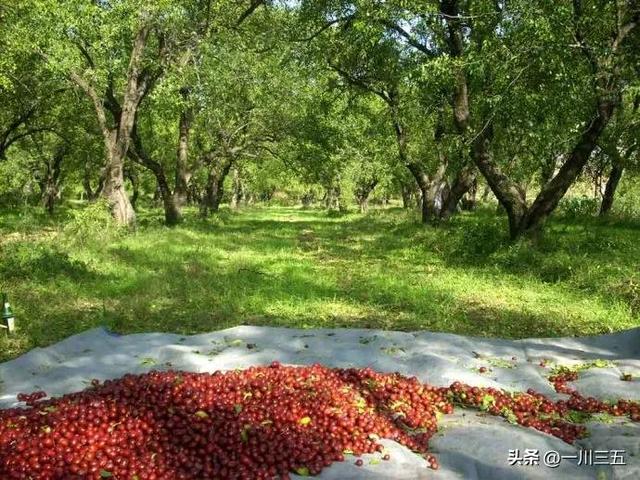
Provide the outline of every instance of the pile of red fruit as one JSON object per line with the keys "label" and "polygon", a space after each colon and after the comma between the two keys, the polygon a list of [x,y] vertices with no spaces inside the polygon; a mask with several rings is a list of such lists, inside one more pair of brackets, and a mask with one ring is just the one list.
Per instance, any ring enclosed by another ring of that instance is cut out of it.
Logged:
{"label": "pile of red fruit", "polygon": [[[437,459],[427,453],[429,439],[437,430],[437,415],[452,412],[455,403],[481,409],[519,424],[532,427],[571,442],[585,433],[584,428],[561,419],[570,410],[605,411],[639,420],[640,411],[638,403],[620,402],[613,406],[585,399],[573,391],[568,401],[553,402],[534,392],[513,394],[495,389],[473,387],[456,382],[449,387],[433,387],[399,374],[382,374],[369,369],[333,369],[318,365],[307,367],[285,367],[275,362],[269,367],[254,367],[241,371],[207,374],[180,372],[154,372],[101,383],[97,381],[85,391],[47,400],[43,392],[19,396],[28,407],[0,410],[0,479],[62,480],[112,478],[120,480],[253,479],[289,478],[290,472],[313,476],[334,461],[344,461],[344,455],[379,452],[383,461],[390,458],[378,442],[380,438],[392,439],[423,455],[431,468],[438,469]],[[553,379],[557,387],[567,381],[568,376]],[[364,462],[358,458],[354,463],[360,467]]]}
{"label": "pile of red fruit", "polygon": [[568,382],[577,380],[579,372],[568,369],[560,368],[558,371],[549,377],[549,381],[553,384],[556,391],[570,395],[570,398],[566,401],[561,401],[557,402],[564,412],[568,410],[573,410],[586,413],[605,413],[617,416],[628,416],[634,421],[640,422],[640,403],[623,400],[619,400],[615,403],[610,403],[604,402],[593,397],[584,397],[574,389],[566,384]]}

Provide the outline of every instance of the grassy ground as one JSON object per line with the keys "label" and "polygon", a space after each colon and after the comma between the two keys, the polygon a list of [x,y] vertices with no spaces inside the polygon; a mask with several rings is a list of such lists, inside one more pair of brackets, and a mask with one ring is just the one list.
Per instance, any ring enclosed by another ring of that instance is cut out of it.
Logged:
{"label": "grassy ground", "polygon": [[165,331],[193,333],[247,324],[305,327],[358,327],[409,330],[419,329],[512,338],[588,334],[619,330],[640,325],[640,225],[611,221],[555,219],[538,243],[524,242],[512,244],[504,238],[504,220],[489,209],[463,214],[438,228],[420,226],[414,215],[400,210],[374,211],[368,215],[350,214],[330,217],[325,211],[270,207],[228,212],[208,221],[197,220],[194,213],[183,226],[172,229],[161,226],[160,212],[143,212],[137,233],[111,237],[90,213],[76,212],[71,222],[61,220],[68,212],[53,220],[24,213],[0,214],[0,287],[10,292],[20,331],[11,339],[0,338],[0,361],[101,324],[120,332]]}

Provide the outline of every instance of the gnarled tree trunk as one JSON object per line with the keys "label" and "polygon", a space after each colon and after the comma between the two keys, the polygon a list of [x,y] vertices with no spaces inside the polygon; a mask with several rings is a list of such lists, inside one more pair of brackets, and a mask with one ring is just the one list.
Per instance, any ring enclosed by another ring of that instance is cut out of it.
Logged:
{"label": "gnarled tree trunk", "polygon": [[[614,55],[629,32],[637,27],[639,19],[636,11],[628,23],[619,25],[617,35],[613,38],[610,50],[604,58],[598,59],[594,57],[593,50],[586,44],[579,25],[582,14],[582,1],[574,0],[575,36],[592,69],[598,100],[593,112],[581,135],[564,162],[553,177],[543,185],[540,192],[530,207],[518,185],[504,173],[493,159],[490,152],[491,126],[489,119],[475,137],[472,146],[472,159],[485,178],[500,203],[505,209],[507,213],[511,238],[515,239],[519,236],[539,229],[580,174],[596,146],[599,138],[609,122],[619,100],[618,79],[614,68],[609,71],[602,66],[611,66],[614,62]],[[441,10],[447,23],[449,48],[452,57],[462,57],[464,46],[463,18],[459,11],[459,0],[441,0]],[[467,77],[461,68],[457,73],[454,113],[454,119],[459,128],[469,129],[470,117]]]}
{"label": "gnarled tree trunk", "polygon": [[355,196],[359,206],[360,213],[365,214],[368,210],[368,203],[369,197],[371,193],[375,188],[380,181],[378,179],[374,179],[368,182],[360,182],[357,186],[355,190]]}
{"label": "gnarled tree trunk", "polygon": [[209,169],[204,194],[200,206],[200,213],[202,217],[207,217],[210,212],[217,212],[221,203],[224,191],[224,182],[233,164],[233,157],[227,156],[216,158],[211,153],[207,159]]}
{"label": "gnarled tree trunk", "polygon": [[110,151],[105,180],[102,196],[107,199],[113,217],[117,225],[126,225],[130,226],[134,224],[136,216],[132,205],[126,192],[124,182],[124,158],[121,154],[123,145],[128,142],[113,140],[112,145],[109,149]]}
{"label": "gnarled tree trunk", "polygon": [[440,212],[440,218],[447,219],[451,217],[456,211],[464,195],[471,190],[477,180],[477,176],[475,168],[469,165],[460,169],[449,189],[448,193],[444,196],[442,208]]}
{"label": "gnarled tree trunk", "polygon": [[[113,89],[113,82],[109,83],[104,99],[97,91],[92,81],[85,78],[74,72],[69,73],[71,80],[79,86],[88,96],[92,101],[100,128],[102,132],[105,148],[105,167],[104,186],[102,190],[102,196],[107,199],[116,224],[132,226],[135,224],[135,213],[126,192],[124,182],[124,164],[129,148],[130,139],[138,107],[156,79],[149,70],[143,68],[143,57],[151,27],[145,18],[143,25],[138,30],[134,39],[127,72],[126,82],[121,105],[117,102]],[[113,116],[113,127],[108,123],[106,106]]]}

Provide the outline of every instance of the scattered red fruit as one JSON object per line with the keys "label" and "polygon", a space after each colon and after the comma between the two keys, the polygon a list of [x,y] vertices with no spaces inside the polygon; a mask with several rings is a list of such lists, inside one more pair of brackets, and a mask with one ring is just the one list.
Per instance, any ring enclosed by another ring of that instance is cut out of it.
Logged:
{"label": "scattered red fruit", "polygon": [[488,371],[487,367],[483,366],[482,366],[478,368],[479,373],[486,373]]}
{"label": "scattered red fruit", "polygon": [[384,456],[383,454],[382,460],[386,461],[390,460],[390,456],[389,454],[385,454]]}
{"label": "scattered red fruit", "polygon": [[623,373],[621,376],[621,380],[624,381],[632,381],[633,379],[633,378],[632,374],[628,373]]}
{"label": "scattered red fruit", "polygon": [[[640,403],[621,400],[613,405],[582,396],[566,385],[578,376],[575,372],[557,371],[550,378],[557,391],[570,394],[569,400],[553,401],[532,390],[514,394],[493,388],[474,387],[456,382],[448,387],[434,387],[396,373],[384,374],[369,369],[332,369],[319,365],[307,367],[285,367],[274,361],[269,367],[257,367],[224,373],[155,372],[103,382],[93,381],[90,389],[49,400],[44,392],[17,395],[28,407],[0,410],[0,479],[74,480],[112,478],[116,480],[207,480],[217,478],[288,479],[290,471],[315,476],[334,461],[344,461],[344,450],[358,455],[383,451],[379,438],[392,439],[425,456],[429,468],[439,469],[437,459],[428,453],[429,440],[437,430],[437,413],[451,413],[455,403],[484,410],[550,434],[571,443],[585,435],[586,428],[563,419],[571,409],[591,413],[606,412],[640,421]],[[362,458],[354,462],[361,467]]]}

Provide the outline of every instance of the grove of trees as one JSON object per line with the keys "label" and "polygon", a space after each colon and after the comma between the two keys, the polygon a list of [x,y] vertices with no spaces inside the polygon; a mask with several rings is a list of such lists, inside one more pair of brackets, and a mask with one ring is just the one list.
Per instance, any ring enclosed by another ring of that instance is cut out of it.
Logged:
{"label": "grove of trees", "polygon": [[176,0],[31,0],[24,2],[0,1],[0,204],[38,203],[51,214],[63,199],[106,200],[116,224],[133,226],[141,202],[161,204],[167,225],[180,224],[185,206],[196,205],[202,217],[216,213],[224,197],[233,205],[268,200],[281,195],[304,205],[322,201],[328,209],[340,209],[353,200],[364,213],[374,192],[382,202],[400,198],[406,208],[420,208],[423,223],[435,224],[475,204],[477,197],[493,195],[507,216],[509,234],[514,239],[540,230],[572,186],[585,177],[591,178],[604,216],[611,211],[621,177],[639,175],[640,66],[640,6],[636,0]]}

